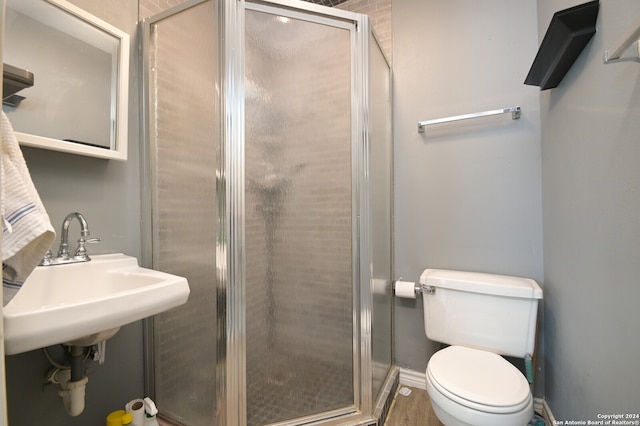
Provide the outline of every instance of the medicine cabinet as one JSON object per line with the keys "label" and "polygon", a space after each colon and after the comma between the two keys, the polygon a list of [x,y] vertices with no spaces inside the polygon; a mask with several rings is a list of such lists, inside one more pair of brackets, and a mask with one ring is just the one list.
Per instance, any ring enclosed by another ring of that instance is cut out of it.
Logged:
{"label": "medicine cabinet", "polygon": [[[129,52],[129,35],[65,0],[6,0],[3,61],[6,65],[3,80],[3,87],[22,85],[14,94],[3,93],[3,110],[9,117],[21,145],[108,159],[127,160]],[[26,77],[26,82],[12,80],[16,75]]]}

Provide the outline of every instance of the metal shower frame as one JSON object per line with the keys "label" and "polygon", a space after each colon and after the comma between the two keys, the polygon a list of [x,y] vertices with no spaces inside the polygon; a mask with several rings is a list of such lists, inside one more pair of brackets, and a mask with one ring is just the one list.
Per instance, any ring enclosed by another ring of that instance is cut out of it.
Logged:
{"label": "metal shower frame", "polygon": [[[216,193],[218,214],[217,233],[227,238],[217,238],[216,261],[218,268],[216,295],[217,304],[216,405],[221,426],[246,426],[246,292],[244,254],[245,240],[244,219],[245,215],[244,130],[244,9],[268,10],[329,25],[333,23],[342,28],[350,28],[351,46],[352,187],[353,271],[353,326],[354,406],[303,418],[305,424],[324,425],[368,425],[375,422],[374,411],[379,411],[380,401],[373,400],[387,395],[373,395],[372,334],[371,326],[373,306],[371,259],[369,188],[369,116],[368,75],[369,53],[372,31],[368,17],[351,12],[292,0],[218,0],[218,27],[221,105],[220,151],[218,156]],[[209,0],[189,0],[144,21],[142,34],[143,52],[148,52],[150,28],[154,23]],[[145,324],[146,391],[153,397],[153,334],[152,319]],[[142,173],[147,177],[143,185],[150,192],[150,136],[146,126],[142,126],[144,134]],[[143,265],[152,266],[152,224],[145,222],[143,228]],[[145,123],[153,122],[147,83],[142,83]],[[149,65],[143,54],[143,81],[148,78]],[[301,419],[277,423],[283,426],[301,425]],[[143,200],[143,211],[151,212],[151,200]],[[389,389],[393,367],[388,372],[384,389]]]}

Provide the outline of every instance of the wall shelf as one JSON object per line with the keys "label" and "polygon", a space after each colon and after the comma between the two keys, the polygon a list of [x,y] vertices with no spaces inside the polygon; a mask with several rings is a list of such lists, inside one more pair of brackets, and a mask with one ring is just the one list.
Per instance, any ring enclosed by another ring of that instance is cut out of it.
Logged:
{"label": "wall shelf", "polygon": [[541,90],[557,87],[560,82],[573,64],[596,31],[596,23],[599,7],[599,0],[594,0],[571,8],[556,12],[553,17],[529,72],[524,83],[528,85],[540,86]]}
{"label": "wall shelf", "polygon": [[5,63],[3,66],[3,100],[11,97],[21,90],[33,86],[34,82],[34,75],[30,71],[13,66]]}

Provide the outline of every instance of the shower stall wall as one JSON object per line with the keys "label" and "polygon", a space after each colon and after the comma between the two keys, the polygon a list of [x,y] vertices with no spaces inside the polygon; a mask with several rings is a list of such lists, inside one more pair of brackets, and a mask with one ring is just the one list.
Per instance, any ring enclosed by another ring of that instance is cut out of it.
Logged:
{"label": "shower stall wall", "polygon": [[351,32],[348,24],[336,26],[317,17],[310,21],[291,12],[253,4],[245,4],[245,216],[246,363],[247,425],[270,424],[304,415],[354,407],[354,307],[353,284],[354,270],[353,239],[351,125]]}
{"label": "shower stall wall", "polygon": [[334,424],[373,425],[383,413],[397,379],[397,369],[392,366],[391,222],[392,188],[390,69],[365,16],[297,1],[192,0],[145,21],[143,31],[149,172],[152,267],[187,276],[192,292],[188,304],[155,317],[147,328],[147,384],[164,417],[184,425],[263,425]]}

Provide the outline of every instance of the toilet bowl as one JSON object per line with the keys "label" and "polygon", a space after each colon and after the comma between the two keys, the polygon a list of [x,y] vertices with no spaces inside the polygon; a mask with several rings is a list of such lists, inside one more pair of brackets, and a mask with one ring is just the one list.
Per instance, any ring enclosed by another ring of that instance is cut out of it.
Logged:
{"label": "toilet bowl", "polygon": [[499,355],[486,351],[460,346],[450,346],[435,353],[429,361],[426,373],[426,384],[435,414],[445,426],[525,426],[534,417],[533,400],[527,380],[519,370]]}

